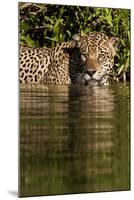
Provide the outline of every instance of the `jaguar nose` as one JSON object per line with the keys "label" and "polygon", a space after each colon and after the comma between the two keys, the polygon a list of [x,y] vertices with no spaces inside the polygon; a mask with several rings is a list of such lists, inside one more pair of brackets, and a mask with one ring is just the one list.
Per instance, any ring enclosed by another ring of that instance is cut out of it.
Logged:
{"label": "jaguar nose", "polygon": [[96,71],[90,70],[88,70],[87,73],[89,75],[92,77]]}

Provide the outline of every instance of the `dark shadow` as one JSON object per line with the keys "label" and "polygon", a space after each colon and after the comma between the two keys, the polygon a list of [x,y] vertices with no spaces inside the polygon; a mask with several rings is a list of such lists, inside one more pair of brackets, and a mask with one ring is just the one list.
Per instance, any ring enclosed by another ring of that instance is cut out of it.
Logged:
{"label": "dark shadow", "polygon": [[74,84],[75,84],[75,79],[77,78],[74,76],[78,74],[76,73],[83,73],[84,67],[84,63],[81,58],[81,53],[80,48],[79,48],[76,46],[75,46],[71,48],[64,48],[63,50],[65,55],[66,53],[68,57],[69,54],[69,75],[71,79],[71,83]]}
{"label": "dark shadow", "polygon": [[8,191],[9,194],[13,196],[18,197],[18,192],[16,191]]}

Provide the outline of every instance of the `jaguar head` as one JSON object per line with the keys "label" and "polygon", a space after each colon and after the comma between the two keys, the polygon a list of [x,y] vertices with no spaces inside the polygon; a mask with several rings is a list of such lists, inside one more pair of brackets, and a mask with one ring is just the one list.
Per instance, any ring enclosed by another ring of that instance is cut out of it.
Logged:
{"label": "jaguar head", "polygon": [[107,80],[109,75],[113,67],[114,63],[114,58],[116,54],[118,47],[119,42],[119,38],[118,37],[114,37],[108,38],[105,34],[101,33],[91,33],[91,34],[81,37],[77,34],[73,35],[73,39],[76,43],[81,53],[81,57],[84,62],[85,68],[85,73],[87,74],[93,79],[102,83],[104,83],[105,78],[105,76]]}

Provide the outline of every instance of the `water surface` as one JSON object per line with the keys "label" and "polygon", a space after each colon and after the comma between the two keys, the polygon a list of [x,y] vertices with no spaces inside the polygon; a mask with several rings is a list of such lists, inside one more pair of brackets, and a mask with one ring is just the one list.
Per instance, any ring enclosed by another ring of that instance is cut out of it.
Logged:
{"label": "water surface", "polygon": [[129,190],[130,186],[130,170],[129,166],[130,162],[130,107],[130,101],[129,84],[124,84],[117,83],[110,86],[57,86],[53,85],[49,86],[45,85],[31,86],[21,86],[20,89],[20,196],[30,196],[43,195],[62,194],[73,193],[96,192],[122,190]]}

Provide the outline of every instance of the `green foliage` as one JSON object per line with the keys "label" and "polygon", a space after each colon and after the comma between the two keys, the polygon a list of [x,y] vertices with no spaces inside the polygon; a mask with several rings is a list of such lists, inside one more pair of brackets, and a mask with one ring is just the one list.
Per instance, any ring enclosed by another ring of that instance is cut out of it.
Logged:
{"label": "green foliage", "polygon": [[115,60],[114,74],[114,78],[118,79],[122,79],[126,80],[126,78],[130,79],[130,10],[123,9],[101,8],[82,7],[76,6],[67,6],[40,4],[24,3],[20,3],[20,43],[32,47],[44,47],[42,46],[53,47],[57,45],[55,44],[70,40],[73,34],[78,33],[82,36],[87,33],[93,31],[98,31],[106,33],[109,36],[118,36],[120,40],[120,43],[117,56]]}

